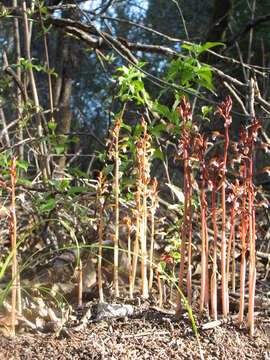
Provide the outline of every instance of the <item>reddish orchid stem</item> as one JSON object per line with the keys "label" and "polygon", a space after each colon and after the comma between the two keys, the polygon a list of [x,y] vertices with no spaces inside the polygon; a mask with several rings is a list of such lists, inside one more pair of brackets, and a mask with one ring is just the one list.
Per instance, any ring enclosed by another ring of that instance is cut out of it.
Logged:
{"label": "reddish orchid stem", "polygon": [[201,245],[201,282],[200,303],[200,317],[202,317],[203,313],[204,305],[205,301],[206,285],[206,236],[206,220],[205,216],[206,214],[205,207],[206,203],[205,194],[205,173],[203,169],[202,176],[202,180],[201,201],[201,238],[202,236]]}
{"label": "reddish orchid stem", "polygon": [[[230,229],[230,233],[228,243],[227,255],[226,272],[226,289],[227,293],[229,293],[228,288],[229,279],[230,269],[230,262],[231,248],[232,240],[234,235],[235,217],[235,208],[237,200],[237,198],[235,198],[232,204],[231,215]],[[229,302],[228,304],[228,308],[227,309],[229,313]]]}
{"label": "reddish orchid stem", "polygon": [[250,335],[253,336],[254,334],[254,306],[255,298],[256,276],[256,266],[255,243],[255,218],[254,199],[253,176],[253,164],[254,144],[255,138],[257,134],[257,131],[260,126],[259,122],[255,117],[253,120],[251,134],[250,138],[249,161],[248,187],[248,205],[249,227],[249,248],[250,252],[249,267],[249,294],[248,317],[248,322],[250,329]]}
{"label": "reddish orchid stem", "polygon": [[[187,169],[187,152],[188,151],[184,150],[184,175],[185,179],[184,192],[185,196],[184,203],[183,227],[182,231],[181,248],[180,272],[179,273],[179,288],[182,292],[183,290],[183,280],[184,276],[185,258],[186,238],[187,218],[187,210],[188,200]],[[180,313],[182,309],[182,302],[180,294],[178,294],[178,300],[177,313]]]}
{"label": "reddish orchid stem", "polygon": [[217,174],[215,168],[213,171],[212,180],[213,184],[212,199],[212,204],[213,226],[214,236],[213,257],[213,268],[211,280],[211,302],[212,316],[214,320],[217,320],[217,233],[216,212],[216,178]]}
{"label": "reddish orchid stem", "polygon": [[208,271],[209,260],[208,239],[208,235],[207,216],[207,203],[205,206],[205,217],[204,215],[205,223],[205,303],[207,314],[208,317],[209,315],[209,269]]}
{"label": "reddish orchid stem", "polygon": [[188,173],[188,200],[189,218],[188,239],[188,249],[187,270],[187,288],[188,300],[190,307],[192,304],[192,263],[191,265],[192,259],[192,190],[191,169],[189,164],[187,169]]}
{"label": "reddish orchid stem", "polygon": [[247,177],[246,170],[246,160],[244,160],[243,168],[242,172],[243,182],[242,187],[243,185],[242,207],[241,211],[242,213],[241,218],[241,244],[242,248],[241,261],[240,284],[240,300],[239,309],[238,322],[241,324],[243,321],[244,313],[245,299],[245,288],[246,266],[246,213],[246,175]]}
{"label": "reddish orchid stem", "polygon": [[225,120],[225,143],[222,174],[222,222],[221,245],[221,260],[222,294],[222,304],[223,314],[226,318],[228,314],[228,306],[229,300],[228,293],[226,285],[227,284],[226,277],[226,186],[225,181],[227,165],[227,156],[229,144],[229,126],[232,120],[230,115],[230,111],[232,106],[232,100],[228,95],[226,99],[222,104],[221,108],[218,107],[218,111]]}
{"label": "reddish orchid stem", "polygon": [[[181,245],[181,256],[180,260],[179,283],[179,289],[183,292],[183,283],[185,263],[186,240],[187,222],[188,193],[188,152],[187,148],[189,139],[187,131],[186,126],[187,121],[191,118],[192,114],[190,106],[190,103],[186,101],[185,97],[182,97],[180,105],[178,111],[183,121],[182,145],[183,147],[184,172],[184,183],[185,181],[184,190],[184,208],[183,223]],[[176,314],[180,313],[182,309],[182,302],[180,293],[178,293],[177,301]]]}

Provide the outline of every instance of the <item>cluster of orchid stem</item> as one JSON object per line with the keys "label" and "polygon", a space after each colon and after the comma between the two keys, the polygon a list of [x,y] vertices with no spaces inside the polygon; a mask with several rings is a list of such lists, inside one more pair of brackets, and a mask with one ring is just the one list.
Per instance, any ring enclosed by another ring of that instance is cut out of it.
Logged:
{"label": "cluster of orchid stem", "polygon": [[[143,117],[141,123],[141,136],[136,139],[137,174],[135,198],[136,209],[132,211],[135,219],[133,226],[133,219],[127,214],[121,223],[127,225],[128,263],[129,285],[129,297],[133,298],[134,289],[136,277],[138,259],[140,259],[141,265],[141,274],[142,294],[144,298],[148,298],[153,282],[153,256],[154,244],[155,222],[155,212],[158,205],[158,199],[157,180],[155,177],[151,185],[149,153],[151,153],[151,146],[150,142],[151,138],[147,131],[147,125]],[[120,224],[119,217],[120,171],[120,150],[126,146],[121,144],[125,140],[119,138],[121,126],[121,121],[117,118],[111,133],[113,139],[109,141],[114,149],[110,151],[113,156],[115,164],[114,184],[115,192],[115,223],[114,246],[114,286],[115,296],[119,297],[118,272],[119,263],[118,256],[119,228]],[[104,196],[108,184],[104,176],[100,173],[98,179],[99,217],[99,243],[98,276],[99,298],[101,302],[103,300],[101,266],[102,252],[102,239]],[[147,230],[148,219],[150,217],[151,229],[149,252],[147,245]],[[131,233],[135,228],[135,239],[132,249],[131,240]],[[149,279],[147,274],[149,269]]]}
{"label": "cluster of orchid stem", "polygon": [[[137,189],[135,194],[136,212],[135,210],[136,220],[136,233],[135,237],[132,267],[132,288],[131,293],[133,293],[135,281],[139,249],[141,250],[141,268],[142,290],[142,296],[147,299],[152,288],[153,278],[153,256],[154,242],[155,224],[154,226],[155,218],[154,220],[155,213],[158,203],[157,179],[155,178],[149,189],[148,187],[151,179],[150,172],[149,152],[151,152],[150,142],[151,138],[147,131],[147,125],[143,117],[141,123],[142,136],[137,139],[136,145],[136,149],[138,169],[138,174],[136,183]],[[147,248],[147,227],[149,214],[150,212],[151,232],[149,254]],[[149,263],[149,279],[147,276],[147,267]],[[148,205],[148,199],[150,199],[150,205]]]}
{"label": "cluster of orchid stem", "polygon": [[[183,122],[183,130],[179,145],[179,156],[184,164],[184,176],[185,182],[184,193],[185,197],[184,204],[183,224],[181,244],[181,258],[179,276],[179,289],[183,289],[187,234],[188,230],[187,282],[188,303],[191,307],[191,251],[192,229],[192,187],[195,180],[191,178],[191,162],[199,159],[201,170],[201,282],[200,307],[200,318],[205,308],[209,315],[209,293],[211,297],[211,312],[213,319],[217,321],[217,287],[218,257],[217,253],[218,241],[216,194],[221,188],[221,207],[218,211],[222,213],[221,238],[221,291],[223,316],[227,318],[229,311],[229,284],[232,243],[235,250],[235,219],[238,214],[241,220],[241,225],[238,230],[242,248],[240,284],[239,323],[243,322],[244,312],[244,306],[246,267],[246,250],[249,249],[249,289],[248,322],[251,335],[254,335],[254,306],[256,275],[255,242],[255,208],[254,204],[255,192],[253,181],[253,166],[254,144],[260,124],[256,118],[253,119],[250,132],[246,127],[242,129],[239,142],[234,142],[232,148],[236,154],[231,163],[239,162],[239,171],[242,179],[242,185],[237,179],[234,183],[229,183],[230,192],[226,191],[228,182],[226,178],[228,152],[230,143],[229,136],[229,127],[232,121],[230,113],[233,104],[229,95],[217,110],[224,120],[225,134],[221,135],[215,131],[215,136],[223,136],[225,141],[223,158],[219,155],[214,156],[207,165],[205,158],[209,143],[207,138],[200,134],[196,134],[192,139],[192,126],[188,122],[191,118],[191,111],[190,104],[183,96],[179,108],[179,114]],[[212,274],[209,285],[209,253],[207,215],[209,209],[206,196],[206,185],[212,192],[212,217],[214,240],[211,248],[212,256]],[[232,284],[235,290],[235,263],[232,263]],[[176,313],[179,314],[181,310],[181,298],[179,294],[177,304]],[[226,206],[227,201],[231,203],[229,223],[227,217],[228,210]],[[229,224],[229,234],[228,238],[226,231],[227,224]],[[241,208],[239,204],[240,197],[242,202]]]}
{"label": "cluster of orchid stem", "polygon": [[[189,304],[191,304],[191,296],[192,292],[191,290],[192,286],[191,281],[191,255],[192,217],[192,194],[191,171],[190,147],[191,139],[191,134],[187,127],[187,123],[191,118],[192,114],[191,110],[190,105],[183,96],[182,101],[182,106],[179,107],[179,114],[183,121],[182,135],[179,146],[179,154],[184,163],[184,206],[183,225],[182,232],[181,251],[180,249],[181,257],[180,261],[179,284],[179,288],[182,289],[183,287],[184,274],[185,258],[185,252],[186,240],[187,228],[188,208],[189,206],[189,221],[188,234],[189,238],[188,251],[187,278],[187,288]],[[176,313],[178,314],[181,312],[182,306],[181,296],[182,295],[178,294],[177,302],[177,306]]]}

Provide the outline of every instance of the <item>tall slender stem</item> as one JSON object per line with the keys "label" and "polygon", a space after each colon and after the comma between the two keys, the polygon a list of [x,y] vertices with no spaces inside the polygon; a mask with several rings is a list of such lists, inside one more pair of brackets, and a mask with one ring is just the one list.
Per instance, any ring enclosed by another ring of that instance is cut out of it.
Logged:
{"label": "tall slender stem", "polygon": [[119,282],[118,278],[119,266],[119,165],[120,161],[119,156],[119,139],[120,125],[120,121],[121,120],[117,119],[116,120],[114,128],[115,150],[115,177],[114,181],[115,189],[115,224],[114,247],[114,286],[115,296],[119,298]]}
{"label": "tall slender stem", "polygon": [[212,183],[213,181],[212,200],[212,207],[213,227],[214,235],[213,256],[213,267],[211,281],[211,302],[212,316],[214,320],[217,320],[217,232],[216,211],[216,172],[214,168],[213,172]]}
{"label": "tall slender stem", "polygon": [[11,207],[10,211],[11,215],[10,224],[11,249],[13,253],[12,258],[12,281],[13,279],[12,288],[12,298],[11,319],[11,333],[14,337],[15,335],[16,309],[16,305],[17,281],[16,279],[17,275],[17,256],[16,245],[17,229],[16,218],[15,197],[16,175],[16,157],[12,157],[10,170],[11,192]]}
{"label": "tall slender stem", "polygon": [[225,182],[227,167],[227,156],[229,144],[229,127],[232,121],[230,114],[231,109],[232,105],[232,100],[228,95],[226,99],[223,103],[222,101],[222,106],[217,108],[218,111],[225,120],[225,143],[223,163],[222,174],[221,186],[222,196],[222,221],[221,244],[221,260],[222,294],[222,305],[223,313],[224,317],[227,317],[228,313],[229,298],[228,293],[226,275],[226,245],[227,247],[226,240],[226,186]]}
{"label": "tall slender stem", "polygon": [[187,270],[187,288],[188,300],[190,307],[192,303],[192,187],[191,172],[191,168],[189,163],[188,168],[188,202],[189,218],[188,239],[188,249]]}
{"label": "tall slender stem", "polygon": [[246,207],[246,172],[246,160],[244,159],[243,167],[242,171],[243,183],[242,185],[243,189],[242,203],[241,212],[241,244],[242,248],[241,259],[240,285],[240,300],[239,309],[238,322],[241,324],[243,321],[244,314],[245,298],[245,288],[246,266]]}

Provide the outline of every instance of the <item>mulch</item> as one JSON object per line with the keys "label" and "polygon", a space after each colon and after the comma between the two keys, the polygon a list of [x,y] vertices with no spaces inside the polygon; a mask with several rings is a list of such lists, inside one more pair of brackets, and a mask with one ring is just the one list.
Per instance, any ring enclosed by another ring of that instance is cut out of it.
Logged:
{"label": "mulch", "polygon": [[[199,342],[196,337],[188,315],[185,311],[178,320],[170,311],[160,309],[152,305],[150,301],[146,301],[136,308],[134,314],[128,317],[107,319],[96,321],[90,318],[85,327],[78,331],[78,327],[71,323],[64,328],[60,333],[50,332],[46,334],[27,332],[23,329],[19,330],[15,338],[3,336],[0,339],[0,360],[5,359],[110,359],[233,359],[270,359],[270,325],[269,310],[260,311],[256,318],[256,329],[254,337],[250,337],[247,324],[239,326],[235,320],[228,319],[217,326],[204,331],[197,318]],[[87,303],[87,307],[80,311],[84,313],[91,307],[95,308],[95,303]],[[206,318],[202,322],[207,322]]]}

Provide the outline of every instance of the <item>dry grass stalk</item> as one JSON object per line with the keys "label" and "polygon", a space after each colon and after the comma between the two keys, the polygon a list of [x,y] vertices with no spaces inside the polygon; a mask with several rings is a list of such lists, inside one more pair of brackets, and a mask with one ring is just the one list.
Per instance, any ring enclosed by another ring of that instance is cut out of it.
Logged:
{"label": "dry grass stalk", "polygon": [[83,278],[82,280],[83,275],[83,271],[82,262],[80,258],[78,266],[78,306],[80,307],[82,306],[82,302],[83,286]]}

